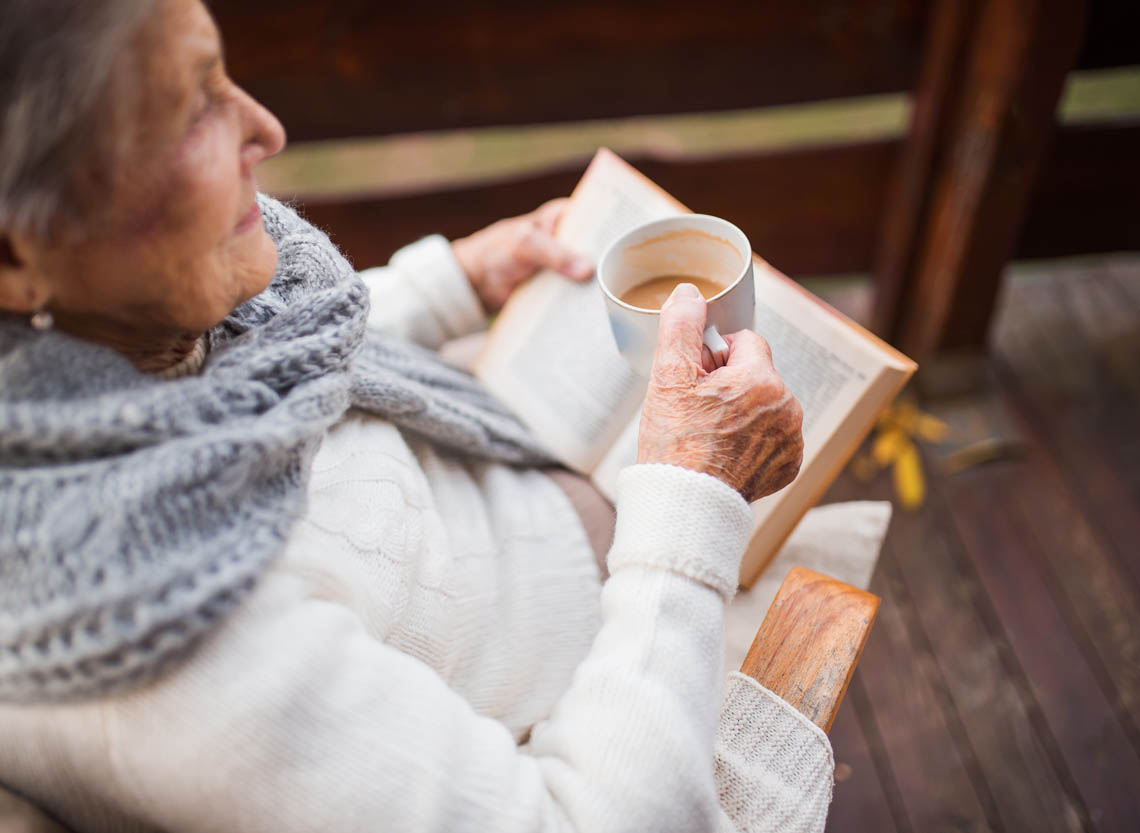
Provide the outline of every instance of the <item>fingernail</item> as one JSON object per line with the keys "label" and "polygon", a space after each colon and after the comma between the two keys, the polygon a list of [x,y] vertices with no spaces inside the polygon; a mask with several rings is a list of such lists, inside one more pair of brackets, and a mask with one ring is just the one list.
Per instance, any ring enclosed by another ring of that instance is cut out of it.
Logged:
{"label": "fingernail", "polygon": [[695,285],[688,283],[681,283],[676,286],[666,303],[666,305],[675,300],[695,300],[703,297],[698,289]]}

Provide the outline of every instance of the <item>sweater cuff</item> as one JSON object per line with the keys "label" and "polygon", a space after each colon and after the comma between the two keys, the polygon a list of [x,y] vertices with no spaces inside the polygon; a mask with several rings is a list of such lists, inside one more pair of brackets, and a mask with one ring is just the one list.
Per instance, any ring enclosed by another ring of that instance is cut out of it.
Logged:
{"label": "sweater cuff", "polygon": [[416,290],[423,298],[434,316],[439,322],[448,339],[457,338],[482,329],[486,324],[486,314],[467,276],[454,256],[450,243],[442,235],[431,235],[398,250],[390,260],[390,265],[402,274],[408,275]]}
{"label": "sweater cuff", "polygon": [[631,565],[662,568],[681,574],[710,586],[728,600],[738,587],[740,562],[753,526],[753,516],[748,504],[739,493],[715,477],[676,466],[663,464],[638,464],[624,469],[618,477],[615,537],[607,562],[611,574]]}
{"label": "sweater cuff", "polygon": [[803,714],[752,678],[734,671],[728,678],[714,748],[714,761],[720,808],[732,819],[734,829],[822,833],[831,799],[834,770],[833,751],[826,734]]}

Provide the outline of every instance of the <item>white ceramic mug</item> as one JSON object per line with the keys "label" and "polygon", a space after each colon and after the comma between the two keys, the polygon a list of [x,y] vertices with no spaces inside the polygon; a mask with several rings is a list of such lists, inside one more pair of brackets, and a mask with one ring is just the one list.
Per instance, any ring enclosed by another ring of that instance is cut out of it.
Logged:
{"label": "white ceramic mug", "polygon": [[725,220],[708,215],[686,214],[645,223],[622,235],[605,250],[598,264],[597,277],[605,298],[608,318],[618,349],[629,364],[642,375],[649,376],[656,346],[660,311],[633,306],[619,299],[629,290],[653,277],[664,275],[686,275],[708,279],[725,287],[707,300],[708,313],[704,341],[719,368],[727,360],[728,346],[720,334],[753,328],[755,296],[751,245],[741,230]]}

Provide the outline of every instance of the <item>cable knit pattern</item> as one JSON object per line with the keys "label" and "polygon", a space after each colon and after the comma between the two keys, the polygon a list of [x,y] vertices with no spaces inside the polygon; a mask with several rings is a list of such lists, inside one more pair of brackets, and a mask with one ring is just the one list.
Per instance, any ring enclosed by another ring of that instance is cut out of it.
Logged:
{"label": "cable knit pattern", "polygon": [[755,831],[790,830],[820,833],[824,828],[832,791],[834,764],[832,749],[826,735],[802,714],[748,676],[733,671],[728,680],[724,704],[716,735],[715,760],[720,806],[733,822],[726,829],[748,832]]}
{"label": "cable knit pattern", "polygon": [[377,414],[442,446],[487,459],[533,464],[549,459],[521,425],[471,377],[444,364],[428,351],[367,329],[368,290],[328,238],[281,204],[261,196],[261,213],[278,250],[278,270],[269,289],[238,308],[209,334],[210,356],[199,376],[166,380],[140,373],[121,355],[57,332],[37,332],[18,322],[0,321],[0,565],[0,700],[87,695],[144,679],[210,629],[250,591],[255,579],[283,547],[290,527],[302,511],[309,463],[325,431],[353,405]]}

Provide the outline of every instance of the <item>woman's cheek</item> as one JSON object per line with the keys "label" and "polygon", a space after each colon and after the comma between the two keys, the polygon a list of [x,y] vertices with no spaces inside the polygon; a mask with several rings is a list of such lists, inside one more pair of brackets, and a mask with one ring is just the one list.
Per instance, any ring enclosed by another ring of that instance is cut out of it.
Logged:
{"label": "woman's cheek", "polygon": [[208,116],[204,122],[196,127],[178,155],[177,163],[179,191],[183,196],[184,224],[188,226],[200,226],[203,234],[219,239],[229,236],[240,215],[238,204],[243,187],[239,166],[238,149],[232,126],[222,116]]}

